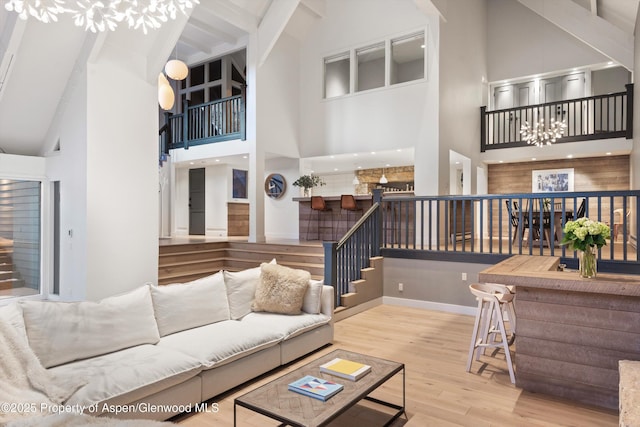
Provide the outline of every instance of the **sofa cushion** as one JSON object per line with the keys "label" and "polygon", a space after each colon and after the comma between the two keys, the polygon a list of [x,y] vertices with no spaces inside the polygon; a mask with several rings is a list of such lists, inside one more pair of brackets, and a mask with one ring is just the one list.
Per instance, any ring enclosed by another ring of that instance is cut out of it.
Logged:
{"label": "sofa cushion", "polygon": [[17,331],[19,336],[27,340],[26,329],[23,317],[22,309],[17,303],[13,303],[5,306],[0,306],[0,321],[6,322],[13,327]]}
{"label": "sofa cushion", "polygon": [[163,336],[187,329],[229,319],[230,315],[223,273],[219,272],[214,274],[188,283],[151,287],[151,294],[160,336]]}
{"label": "sofa cushion", "polygon": [[[227,363],[260,350],[277,344],[281,339],[282,334],[256,324],[245,324],[239,321],[229,320],[187,330],[161,338],[158,346],[165,347],[180,351],[201,361],[205,367],[209,368]],[[277,315],[281,317],[288,317],[281,315]]]}
{"label": "sofa cushion", "polygon": [[[224,271],[224,277],[231,319],[236,320],[241,318],[251,312],[251,306],[254,299],[255,291],[259,282],[261,269],[260,267],[256,267],[235,272]],[[275,264],[277,260],[273,259],[270,263]]]}
{"label": "sofa cushion", "polygon": [[187,380],[196,375],[202,370],[202,365],[198,360],[183,353],[166,348],[146,344],[95,357],[58,366],[50,369],[52,373],[65,377],[74,376],[86,378],[89,382],[73,394],[65,403],[69,405],[88,405],[111,401],[126,402],[131,402],[145,397]]}
{"label": "sofa cushion", "polygon": [[99,302],[74,302],[26,301],[20,302],[23,311],[27,334],[30,345],[42,363],[46,368],[77,360],[87,358],[142,344],[154,344],[160,339],[154,313],[149,287],[145,285],[127,293],[107,298]]}
{"label": "sofa cushion", "polygon": [[323,286],[323,280],[310,280],[309,285],[305,293],[302,307],[302,311],[309,314],[319,314],[321,311],[321,304],[322,300],[321,298]]}
{"label": "sofa cushion", "polygon": [[319,326],[324,325],[330,322],[331,318],[323,314],[303,314],[296,316],[285,316],[280,314],[270,313],[262,313],[258,312],[249,314],[242,319],[241,323],[251,328],[260,327],[265,328],[274,333],[278,334],[283,340],[287,340]]}
{"label": "sofa cushion", "polygon": [[310,277],[310,273],[307,271],[295,269],[275,264],[270,264],[262,263],[261,269],[260,279],[257,286],[254,300],[252,306],[252,311],[263,311],[275,313],[294,315],[300,314],[305,294],[309,285]]}

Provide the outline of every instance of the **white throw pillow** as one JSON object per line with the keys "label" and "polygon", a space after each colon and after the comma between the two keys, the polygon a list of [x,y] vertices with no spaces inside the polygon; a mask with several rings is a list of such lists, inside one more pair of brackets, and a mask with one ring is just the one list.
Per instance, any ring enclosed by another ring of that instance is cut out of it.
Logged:
{"label": "white throw pillow", "polygon": [[321,298],[323,286],[323,280],[313,280],[313,279],[309,281],[309,285],[305,294],[302,307],[302,311],[309,314],[319,314],[321,310]]}
{"label": "white throw pillow", "polygon": [[77,360],[99,355],[142,344],[156,344],[160,339],[153,308],[149,286],[145,285],[128,293],[107,298],[99,302],[74,302],[24,301],[20,302],[23,312],[26,329],[30,345],[42,363],[46,368]]}
{"label": "white throw pillow", "polygon": [[[224,271],[224,279],[226,287],[230,314],[232,320],[240,319],[251,312],[251,306],[254,299],[255,291],[259,282],[261,269],[260,267],[253,268],[235,272]],[[277,264],[274,258],[269,264]]]}
{"label": "white throw pillow", "polygon": [[5,321],[10,325],[15,328],[19,335],[27,340],[26,330],[24,322],[22,310],[20,306],[16,303],[14,303],[4,306],[0,306],[0,321]]}
{"label": "white throw pillow", "polygon": [[165,336],[180,331],[224,320],[230,320],[230,315],[223,272],[219,272],[214,274],[188,283],[151,287],[151,293],[160,336]]}

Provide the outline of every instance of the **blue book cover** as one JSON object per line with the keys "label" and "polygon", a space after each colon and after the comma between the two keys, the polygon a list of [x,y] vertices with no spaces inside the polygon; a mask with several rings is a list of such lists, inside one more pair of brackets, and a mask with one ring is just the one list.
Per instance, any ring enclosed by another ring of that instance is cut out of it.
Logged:
{"label": "blue book cover", "polygon": [[308,375],[300,379],[289,384],[288,389],[317,399],[325,401],[343,389],[343,385],[309,375]]}

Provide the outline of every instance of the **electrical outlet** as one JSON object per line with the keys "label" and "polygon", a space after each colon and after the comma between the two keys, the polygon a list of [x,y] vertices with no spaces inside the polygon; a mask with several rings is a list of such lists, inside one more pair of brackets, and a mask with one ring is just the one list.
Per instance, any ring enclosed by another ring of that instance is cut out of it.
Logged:
{"label": "electrical outlet", "polygon": [[398,286],[398,290],[399,292],[403,292],[403,283],[399,283]]}
{"label": "electrical outlet", "polygon": [[463,271],[462,276],[462,281],[466,281],[467,279],[467,273],[464,273]]}

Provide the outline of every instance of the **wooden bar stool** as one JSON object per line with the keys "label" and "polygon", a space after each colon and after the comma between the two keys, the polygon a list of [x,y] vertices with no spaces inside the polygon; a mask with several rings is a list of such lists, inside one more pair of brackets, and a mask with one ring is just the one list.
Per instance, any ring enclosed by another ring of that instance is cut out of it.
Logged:
{"label": "wooden bar stool", "polygon": [[346,195],[342,194],[341,197],[341,218],[343,211],[346,211],[346,230],[345,232],[349,230],[350,226],[349,225],[349,214],[353,212],[355,217],[356,212],[363,212],[362,208],[358,206],[354,196],[349,194]]}
{"label": "wooden bar stool", "polygon": [[[513,306],[514,295],[505,285],[487,283],[483,284],[472,284],[468,287],[479,303],[470,345],[466,371],[470,371],[474,353],[477,361],[486,348],[502,348],[505,352],[505,356],[511,381],[515,385],[515,376],[509,346],[513,342],[515,335],[515,310]],[[508,312],[510,326],[511,338],[508,337],[507,330],[505,326],[504,311]],[[499,333],[500,341],[495,339]]]}
{"label": "wooden bar stool", "polygon": [[309,213],[309,217],[307,227],[307,240],[309,240],[309,235],[310,225],[313,214],[313,212],[317,212],[317,235],[318,240],[323,240],[321,239],[320,230],[322,228],[329,228],[325,226],[321,226],[321,218],[327,214],[330,214],[331,222],[331,235],[333,240],[335,240],[335,229],[334,225],[333,212],[332,208],[328,207],[325,202],[324,198],[321,196],[311,196],[311,212]]}

